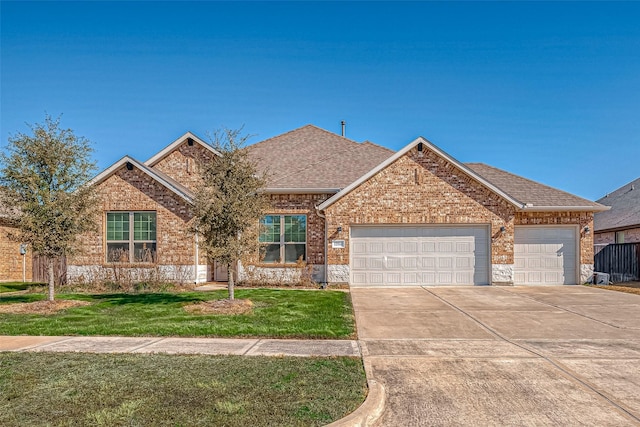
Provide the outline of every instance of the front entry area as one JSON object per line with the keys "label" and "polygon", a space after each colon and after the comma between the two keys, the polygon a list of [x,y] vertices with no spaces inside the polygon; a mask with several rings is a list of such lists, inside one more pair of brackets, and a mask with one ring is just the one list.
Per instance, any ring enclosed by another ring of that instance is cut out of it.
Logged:
{"label": "front entry area", "polygon": [[214,261],[213,275],[212,279],[216,282],[227,282],[228,280],[228,272],[227,268],[224,264],[217,262],[219,261]]}
{"label": "front entry area", "polygon": [[352,287],[365,286],[410,286],[433,285],[489,285],[490,246],[488,225],[460,225],[450,226],[428,225],[383,225],[359,225],[350,227],[350,282]]}

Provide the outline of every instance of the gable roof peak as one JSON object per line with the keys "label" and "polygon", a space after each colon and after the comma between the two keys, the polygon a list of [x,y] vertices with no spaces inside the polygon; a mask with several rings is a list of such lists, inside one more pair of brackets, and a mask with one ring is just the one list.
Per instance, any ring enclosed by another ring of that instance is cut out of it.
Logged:
{"label": "gable roof peak", "polygon": [[503,191],[448,154],[432,143],[423,136],[419,136],[408,144],[403,148],[391,156],[336,194],[318,206],[318,209],[323,210],[327,208],[365,182],[404,156],[416,146],[424,148],[425,147],[450,163],[475,180],[503,198],[517,208],[523,208],[524,204]]}
{"label": "gable roof peak", "polygon": [[152,167],[172,152],[183,143],[186,141],[191,140],[197,143],[215,155],[220,157],[220,153],[211,145],[190,131],[188,131],[178,138],[163,149],[144,163],[147,167]]}
{"label": "gable roof peak", "polygon": [[96,185],[104,181],[114,174],[124,166],[131,168],[135,167],[145,174],[171,191],[189,203],[193,203],[193,195],[190,190],[185,187],[168,176],[138,161],[129,155],[126,155],[89,181],[88,185]]}

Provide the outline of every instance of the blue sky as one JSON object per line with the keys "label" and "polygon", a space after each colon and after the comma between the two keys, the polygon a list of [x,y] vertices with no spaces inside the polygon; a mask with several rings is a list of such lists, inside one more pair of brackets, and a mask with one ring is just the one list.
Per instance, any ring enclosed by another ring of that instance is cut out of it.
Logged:
{"label": "blue sky", "polygon": [[356,3],[82,2],[1,2],[0,137],[4,146],[9,135],[29,130],[24,123],[42,122],[46,112],[53,116],[62,115],[62,124],[93,141],[97,163],[102,170],[126,154],[144,161],[188,130],[202,136],[218,128],[243,126],[255,142],[310,123],[340,133],[340,120],[347,120],[347,137],[360,141],[369,140],[396,150],[421,135],[463,162],[483,162],[593,200],[640,176],[640,3],[477,3]]}

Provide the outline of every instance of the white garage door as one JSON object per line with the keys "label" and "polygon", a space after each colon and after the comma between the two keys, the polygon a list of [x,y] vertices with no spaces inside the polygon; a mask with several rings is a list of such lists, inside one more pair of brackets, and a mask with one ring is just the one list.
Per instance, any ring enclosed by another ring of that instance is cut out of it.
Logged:
{"label": "white garage door", "polygon": [[576,227],[556,227],[516,226],[515,231],[514,253],[515,259],[515,285],[543,285],[576,284],[577,256]]}
{"label": "white garage door", "polygon": [[350,282],[352,286],[466,285],[489,284],[489,251],[488,226],[351,226],[350,246]]}

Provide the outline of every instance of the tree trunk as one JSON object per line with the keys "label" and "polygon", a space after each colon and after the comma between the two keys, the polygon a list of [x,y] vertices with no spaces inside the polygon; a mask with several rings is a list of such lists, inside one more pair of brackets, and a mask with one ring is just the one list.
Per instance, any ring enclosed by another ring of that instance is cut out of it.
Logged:
{"label": "tree trunk", "polygon": [[229,300],[233,301],[235,299],[234,290],[234,270],[232,269],[232,265],[231,263],[227,265],[228,271],[228,286]]}
{"label": "tree trunk", "polygon": [[54,302],[54,259],[52,258],[47,258],[48,270],[48,280],[49,284],[48,291],[48,301]]}

